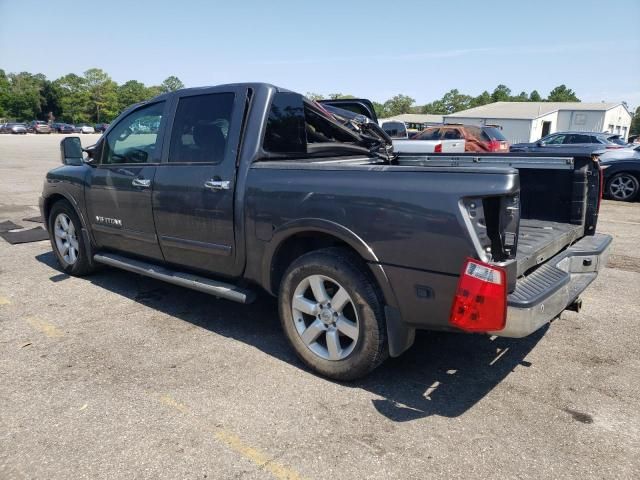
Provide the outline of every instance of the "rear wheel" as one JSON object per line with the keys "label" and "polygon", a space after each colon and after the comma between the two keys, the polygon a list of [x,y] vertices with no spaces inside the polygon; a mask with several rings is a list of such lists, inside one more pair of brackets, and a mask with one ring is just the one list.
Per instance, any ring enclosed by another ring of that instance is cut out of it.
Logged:
{"label": "rear wheel", "polygon": [[638,179],[632,174],[626,172],[622,172],[614,175],[608,183],[607,192],[612,199],[622,201],[630,201],[637,197],[640,186]]}
{"label": "rear wheel", "polygon": [[89,255],[91,254],[86,247],[84,239],[82,235],[81,224],[77,214],[68,202],[64,200],[60,200],[53,205],[48,218],[49,234],[53,250],[62,269],[66,273],[76,276],[82,276],[90,273],[94,270],[93,263]]}
{"label": "rear wheel", "polygon": [[289,341],[300,358],[311,368],[322,375],[338,380],[352,380],[366,375],[386,359],[388,351],[383,305],[375,284],[366,271],[366,265],[357,257],[346,250],[338,248],[327,248],[303,255],[291,265],[285,274],[280,288],[279,303],[282,326]]}

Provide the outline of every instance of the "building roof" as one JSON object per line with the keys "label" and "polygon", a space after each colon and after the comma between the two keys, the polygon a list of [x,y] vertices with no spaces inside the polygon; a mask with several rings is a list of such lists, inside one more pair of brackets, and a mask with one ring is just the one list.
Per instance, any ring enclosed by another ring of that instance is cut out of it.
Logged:
{"label": "building roof", "polygon": [[586,111],[607,111],[620,105],[622,103],[588,102],[496,102],[447,115],[446,118],[489,118],[512,119],[535,119],[561,110]]}
{"label": "building roof", "polygon": [[400,121],[408,123],[443,123],[443,115],[425,114],[412,114],[408,113],[406,114],[402,114],[378,120],[381,122],[390,121]]}

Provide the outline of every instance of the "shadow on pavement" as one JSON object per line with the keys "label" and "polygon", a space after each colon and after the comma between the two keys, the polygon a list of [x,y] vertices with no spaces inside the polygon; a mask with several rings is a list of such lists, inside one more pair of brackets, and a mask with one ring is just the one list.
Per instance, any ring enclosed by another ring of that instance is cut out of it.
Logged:
{"label": "shadow on pavement", "polygon": [[[374,408],[381,414],[394,422],[405,422],[433,415],[456,417],[470,409],[506,377],[517,366],[531,366],[524,359],[548,330],[544,328],[525,339],[491,338],[487,336],[432,332],[418,332],[414,346],[399,358],[390,359],[366,378],[359,381],[342,384],[348,388],[361,388],[381,398],[372,400]],[[210,331],[245,343],[303,370],[308,371],[289,346],[280,328],[276,300],[266,294],[259,294],[252,305],[241,305],[116,269],[104,268],[85,279],[95,285],[154,309]],[[57,270],[50,278],[52,282],[64,281],[67,277],[60,273],[53,252],[37,255],[37,260]]]}

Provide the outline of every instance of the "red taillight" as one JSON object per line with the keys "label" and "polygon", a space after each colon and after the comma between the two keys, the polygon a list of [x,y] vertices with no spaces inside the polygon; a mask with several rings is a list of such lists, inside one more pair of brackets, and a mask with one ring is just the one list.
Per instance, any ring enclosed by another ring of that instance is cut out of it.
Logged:
{"label": "red taillight", "polygon": [[452,307],[449,321],[451,325],[469,332],[482,332],[497,331],[503,329],[506,321],[507,303],[506,271],[502,268],[487,264],[469,257],[465,262],[458,284]]}
{"label": "red taillight", "polygon": [[443,144],[439,143],[434,147],[434,153],[442,153],[442,145]]}
{"label": "red taillight", "polygon": [[616,149],[623,148],[623,146],[613,145],[608,145],[607,144],[606,149]]}
{"label": "red taillight", "polygon": [[492,152],[497,151],[499,148],[499,142],[495,141],[496,140],[492,140],[488,142],[488,150]]}

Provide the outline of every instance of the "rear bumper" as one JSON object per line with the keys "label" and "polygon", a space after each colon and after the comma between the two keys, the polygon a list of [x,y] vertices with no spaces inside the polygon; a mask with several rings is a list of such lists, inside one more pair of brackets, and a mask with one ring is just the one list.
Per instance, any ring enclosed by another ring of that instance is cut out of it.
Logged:
{"label": "rear bumper", "polygon": [[552,320],[573,303],[597,276],[599,271],[606,266],[612,237],[603,233],[583,238],[567,249],[553,257],[529,275],[520,278],[516,283],[516,288],[507,298],[508,308],[505,328],[495,332],[489,332],[493,335],[518,338],[529,335]]}

